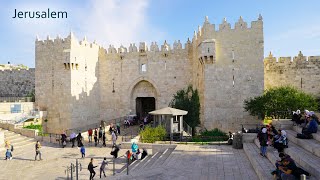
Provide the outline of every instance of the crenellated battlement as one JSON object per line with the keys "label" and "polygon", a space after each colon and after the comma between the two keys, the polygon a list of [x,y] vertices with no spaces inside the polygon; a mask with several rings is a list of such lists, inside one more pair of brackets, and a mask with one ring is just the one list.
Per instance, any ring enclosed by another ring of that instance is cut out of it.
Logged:
{"label": "crenellated battlement", "polygon": [[59,36],[58,34],[56,38],[52,38],[48,35],[46,39],[42,40],[37,36],[35,41],[36,45],[41,46],[64,46],[62,47],[68,46],[75,45],[75,46],[92,48],[96,47],[100,47],[99,46],[94,40],[92,43],[88,42],[86,36],[82,39],[84,40],[79,41],[71,31],[70,34],[65,38],[61,38],[60,34]]}
{"label": "crenellated battlement", "polygon": [[223,19],[222,23],[218,25],[218,29],[216,31],[216,25],[209,22],[208,16],[205,17],[205,20],[202,27],[200,26],[198,26],[198,31],[194,31],[193,42],[196,40],[200,39],[201,40],[206,39],[209,35],[209,34],[225,32],[232,32],[236,33],[237,32],[241,32],[245,30],[254,30],[259,29],[257,30],[262,30],[263,26],[263,19],[261,15],[260,14],[258,18],[256,21],[252,21],[250,27],[248,27],[248,23],[243,20],[242,16],[240,16],[240,17],[233,27],[232,27],[230,23],[228,23],[226,18]]}
{"label": "crenellated battlement", "polygon": [[290,57],[274,57],[272,53],[270,52],[268,57],[264,58],[264,63],[267,64],[272,64],[270,63],[276,64],[291,63],[308,62],[320,62],[320,56],[303,56],[302,52],[300,51],[298,55],[293,57],[289,56]]}

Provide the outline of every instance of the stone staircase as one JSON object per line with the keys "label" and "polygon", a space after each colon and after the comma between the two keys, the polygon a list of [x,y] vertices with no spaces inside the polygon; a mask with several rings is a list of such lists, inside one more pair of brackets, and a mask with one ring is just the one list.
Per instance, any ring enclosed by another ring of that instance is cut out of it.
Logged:
{"label": "stone staircase", "polygon": [[[14,149],[14,153],[19,152],[26,146],[33,144],[35,144],[36,140],[35,139],[24,136],[21,135],[10,131],[1,129],[4,133],[4,140],[8,140],[9,141],[12,146],[13,144]],[[0,152],[4,151],[4,147],[1,147],[0,150]]]}
{"label": "stone staircase", "polygon": [[[312,175],[310,179],[320,179],[320,132],[313,135],[314,139],[300,139],[296,138],[296,134],[301,132],[301,128],[296,126],[292,126],[291,129],[285,129],[287,133],[287,137],[289,141],[289,147],[284,150],[285,153],[291,156],[292,159],[295,160],[296,164],[302,168],[307,171]],[[272,179],[271,171],[275,169],[275,164],[277,160],[281,160],[279,159],[277,150],[269,146],[267,149],[267,158],[262,157],[259,155],[260,151],[260,145],[258,139],[254,139],[254,142],[250,143],[244,143],[244,150],[248,157],[252,165],[260,180]]]}
{"label": "stone staircase", "polygon": [[[162,166],[166,161],[174,150],[174,148],[168,148],[163,151],[156,152],[152,155],[150,155],[146,156],[143,160],[137,160],[130,164],[129,167],[129,174],[132,176],[136,176],[136,177],[147,171],[151,171],[156,168]],[[120,173],[114,177],[109,177],[112,179],[118,179],[122,177],[126,177],[127,175],[127,170],[125,165],[118,173]]]}

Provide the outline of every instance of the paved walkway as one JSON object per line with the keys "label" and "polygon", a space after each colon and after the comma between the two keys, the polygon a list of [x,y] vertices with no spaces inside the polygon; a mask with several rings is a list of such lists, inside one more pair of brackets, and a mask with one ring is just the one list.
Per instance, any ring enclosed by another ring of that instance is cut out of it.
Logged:
{"label": "paved walkway", "polygon": [[[145,172],[139,172],[134,175],[112,176],[112,164],[109,164],[106,171],[109,179],[134,179],[138,180],[145,179],[155,180],[157,179],[170,180],[179,179],[184,180],[188,179],[193,180],[238,180],[242,179],[249,180],[256,180],[258,178],[243,150],[237,150],[225,145],[220,146],[216,145],[178,145],[177,147],[164,163],[161,166],[149,169]],[[79,161],[82,165],[82,171],[80,171],[80,179],[88,179],[89,175],[87,167],[91,157],[95,158],[94,165],[98,165],[96,169],[97,174],[95,179],[99,179],[99,166],[105,156],[110,162],[113,158],[110,154],[112,148],[108,147],[94,147],[86,145],[86,158],[81,159],[80,149],[76,147],[74,148],[68,147],[62,148],[57,145],[47,143],[42,144],[42,161],[34,161],[35,151],[35,144],[31,143],[22,147],[21,149],[16,149],[13,153],[13,160],[3,160],[4,156],[4,151],[0,151],[0,179],[12,180],[21,179],[26,180],[30,179],[34,180],[65,179],[67,178],[65,171],[67,166],[71,163],[75,163],[75,159],[79,157]],[[125,157],[117,158],[116,169],[119,170],[124,166],[126,161]],[[119,153],[120,156],[125,154],[126,149],[122,149]],[[111,142],[109,141],[109,146]]]}
{"label": "paved walkway", "polygon": [[[81,159],[80,149],[76,147],[73,148],[69,147],[65,148],[61,148],[57,146],[53,146],[49,144],[42,144],[42,161],[35,161],[34,159],[35,155],[34,144],[23,147],[23,149],[15,150],[13,153],[13,160],[4,160],[4,153],[5,152],[1,151],[0,168],[0,179],[13,180],[21,179],[25,180],[29,179],[36,180],[62,179],[66,179],[67,175],[65,174],[66,166],[70,166],[71,162],[75,164],[75,159],[79,157],[79,161],[82,165],[82,171],[79,173],[85,176],[82,177],[89,177],[87,166],[90,161],[90,157],[94,157],[94,165],[98,165],[98,168],[95,169],[98,174],[100,165],[104,157],[107,157],[108,162],[112,160],[112,156],[110,154],[112,148],[104,147],[103,148],[97,147],[86,147],[86,158]],[[125,158],[124,157],[117,159],[116,168],[118,170],[125,165]],[[106,170],[108,175],[112,175],[112,164],[109,164]],[[121,149],[118,155],[124,155],[126,150],[127,149]]]}
{"label": "paved walkway", "polygon": [[155,180],[187,180],[185,179],[195,180],[257,180],[258,178],[243,150],[234,149],[230,146],[223,145],[221,146],[216,145],[210,146],[181,145],[180,145],[178,145],[174,152],[169,157],[165,163],[160,167],[143,172],[138,175],[130,176],[113,177],[109,179],[131,179],[142,180],[146,179]]}

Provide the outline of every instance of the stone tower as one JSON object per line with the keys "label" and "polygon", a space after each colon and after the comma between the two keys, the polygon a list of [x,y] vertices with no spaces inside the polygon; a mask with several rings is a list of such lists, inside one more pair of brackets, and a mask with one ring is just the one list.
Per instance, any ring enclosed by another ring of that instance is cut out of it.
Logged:
{"label": "stone tower", "polygon": [[215,25],[209,23],[208,17],[206,17],[203,26],[199,28],[198,32],[195,32],[192,42],[193,54],[192,58],[193,66],[193,84],[200,90],[201,108],[201,114],[202,124],[206,129],[218,128],[226,130],[233,129],[238,129],[240,123],[253,119],[243,110],[243,104],[244,100],[250,97],[261,95],[263,91],[264,84],[263,63],[264,47],[263,30],[263,24],[261,14],[257,21],[253,21],[249,29],[246,22],[240,17],[233,30],[225,18],[217,31],[215,29]]}

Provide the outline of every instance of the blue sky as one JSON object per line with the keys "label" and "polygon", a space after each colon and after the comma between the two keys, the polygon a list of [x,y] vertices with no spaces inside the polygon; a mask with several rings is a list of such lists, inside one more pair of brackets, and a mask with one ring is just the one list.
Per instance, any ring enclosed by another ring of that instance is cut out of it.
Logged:
{"label": "blue sky", "polygon": [[[145,41],[150,45],[150,41],[156,41],[161,45],[165,39],[171,44],[175,40],[180,40],[184,43],[188,37],[192,38],[193,32],[198,26],[203,24],[204,18],[207,14],[210,22],[217,25],[221,23],[225,16],[232,26],[242,16],[245,21],[249,22],[257,19],[259,14],[262,14],[264,23],[265,55],[272,51],[275,56],[296,56],[300,49],[304,55],[320,55],[320,1],[316,0],[303,1],[299,0],[262,0],[230,0],[226,1],[202,0],[83,0],[14,0],[10,1],[0,0],[0,42],[0,65],[9,62],[16,64],[24,64],[30,67],[34,67],[34,43],[36,35],[45,40],[49,34],[54,39],[58,34],[65,38],[71,29],[80,41],[86,35],[89,41],[97,40],[100,45],[106,47],[110,44],[117,46],[122,44],[126,46],[131,42]],[[22,11],[46,10],[47,9],[68,11],[68,19],[12,19],[15,9]]]}

